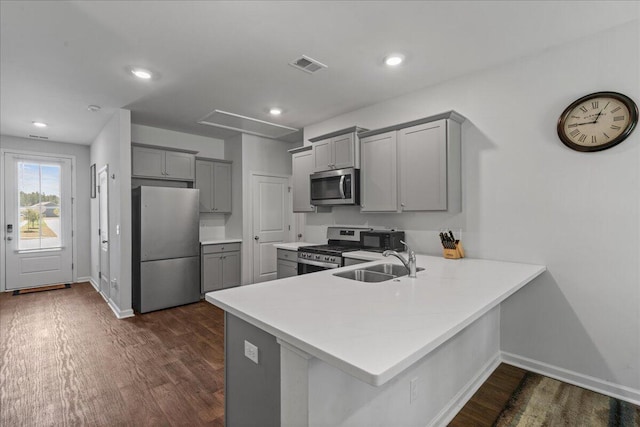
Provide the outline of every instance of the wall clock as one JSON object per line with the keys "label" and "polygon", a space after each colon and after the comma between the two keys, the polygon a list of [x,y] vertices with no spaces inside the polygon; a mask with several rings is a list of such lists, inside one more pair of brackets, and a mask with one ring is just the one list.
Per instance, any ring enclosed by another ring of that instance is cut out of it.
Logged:
{"label": "wall clock", "polygon": [[597,92],[585,96],[578,99],[568,106],[561,115],[557,124],[557,132],[560,139],[566,146],[575,150],[585,152],[599,151],[613,147],[623,141],[632,133],[638,122],[638,107],[631,98],[616,92]]}

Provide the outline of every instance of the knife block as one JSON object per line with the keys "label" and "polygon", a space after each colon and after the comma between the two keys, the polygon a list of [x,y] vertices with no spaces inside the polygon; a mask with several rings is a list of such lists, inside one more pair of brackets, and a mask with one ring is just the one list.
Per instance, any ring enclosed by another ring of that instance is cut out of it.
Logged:
{"label": "knife block", "polygon": [[451,249],[443,248],[443,254],[444,258],[449,259],[457,259],[464,258],[465,254],[464,253],[464,249],[461,242],[459,240],[455,242],[456,249]]}

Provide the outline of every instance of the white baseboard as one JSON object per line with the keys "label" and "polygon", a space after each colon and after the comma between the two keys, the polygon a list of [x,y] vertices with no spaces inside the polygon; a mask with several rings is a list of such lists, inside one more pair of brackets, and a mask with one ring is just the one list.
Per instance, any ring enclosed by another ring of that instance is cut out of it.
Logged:
{"label": "white baseboard", "polygon": [[640,405],[640,390],[617,384],[579,373],[538,361],[506,352],[501,352],[501,361],[508,364],[512,365],[571,384],[599,393],[613,397],[636,405]]}
{"label": "white baseboard", "polygon": [[501,364],[501,354],[497,353],[494,357],[489,360],[481,369],[452,399],[428,425],[428,427],[445,426],[452,420],[494,371]]}
{"label": "white baseboard", "polygon": [[[96,283],[92,277],[90,277],[86,280],[81,280],[84,281],[89,281],[89,283],[93,286],[96,291],[96,292],[100,293],[99,287],[97,283]],[[79,280],[80,282],[80,279]]]}
{"label": "white baseboard", "polygon": [[110,307],[118,319],[122,319],[132,317],[134,317],[134,314],[133,309],[124,310],[120,310],[114,302],[110,299],[108,301],[109,308]]}
{"label": "white baseboard", "polygon": [[89,276],[85,277],[81,277],[77,278],[76,279],[74,283],[89,282],[91,282],[92,278]]}

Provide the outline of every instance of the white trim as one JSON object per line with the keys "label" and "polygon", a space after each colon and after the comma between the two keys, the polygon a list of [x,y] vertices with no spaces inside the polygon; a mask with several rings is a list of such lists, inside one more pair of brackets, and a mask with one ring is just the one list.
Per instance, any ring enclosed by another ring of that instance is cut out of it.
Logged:
{"label": "white trim", "polygon": [[74,283],[90,282],[92,278],[90,276],[87,276],[83,277],[78,277]]}
{"label": "white trim", "polygon": [[133,310],[134,309],[129,309],[121,311],[113,301],[113,300],[109,299],[107,302],[109,306],[118,319],[122,319],[126,318],[133,317],[135,316]]}
{"label": "white trim", "polygon": [[453,419],[496,369],[502,361],[500,352],[497,352],[480,370],[445,406],[427,425],[429,427],[444,426],[451,422]]}
{"label": "white trim", "polygon": [[96,291],[96,292],[100,293],[99,288],[92,277],[89,277],[88,280],[89,282]]}
{"label": "white trim", "polygon": [[599,393],[625,401],[636,405],[640,405],[640,390],[603,380],[538,361],[503,351],[501,354],[501,360],[505,363],[543,375]]}
{"label": "white trim", "polygon": [[[3,148],[0,151],[0,163],[2,163],[2,173],[4,174],[5,168],[4,162],[6,153],[10,153],[32,157],[38,157],[66,159],[71,161],[71,186],[72,208],[72,262],[73,266],[72,271],[72,283],[78,282],[77,275],[78,264],[77,259],[77,237],[78,233],[76,219],[77,221],[76,184],[76,156],[72,154],[42,153],[23,150],[7,149]],[[5,275],[6,269],[6,262],[5,258],[6,254],[5,246],[3,243],[0,247],[0,271],[3,272],[0,276],[0,292],[6,291],[6,279]],[[4,243],[4,236],[5,232],[4,227],[5,222],[4,189],[4,176],[2,176],[0,180],[3,183],[0,187],[0,225],[2,229],[0,232],[1,239]]]}

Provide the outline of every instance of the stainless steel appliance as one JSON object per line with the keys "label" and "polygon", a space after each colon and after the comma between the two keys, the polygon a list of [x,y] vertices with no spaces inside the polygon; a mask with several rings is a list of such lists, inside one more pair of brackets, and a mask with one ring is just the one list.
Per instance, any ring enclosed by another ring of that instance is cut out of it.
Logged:
{"label": "stainless steel appliance", "polygon": [[132,300],[134,309],[142,313],[199,301],[200,297],[199,238],[199,190],[195,189],[142,186],[132,190],[132,290]]}
{"label": "stainless steel appliance", "polygon": [[360,242],[363,250],[379,252],[383,252],[387,250],[404,251],[404,246],[401,242],[405,240],[405,235],[404,231],[388,230],[371,230],[369,231],[363,231],[360,235]]}
{"label": "stainless steel appliance", "polygon": [[342,267],[345,264],[342,255],[345,252],[360,250],[360,234],[364,231],[371,229],[367,227],[328,227],[327,232],[328,243],[324,245],[303,246],[298,249],[298,275],[316,272],[329,269]]}
{"label": "stainless steel appliance", "polygon": [[359,205],[360,201],[359,192],[359,170],[354,168],[341,169],[319,172],[310,175],[310,196],[312,205]]}

